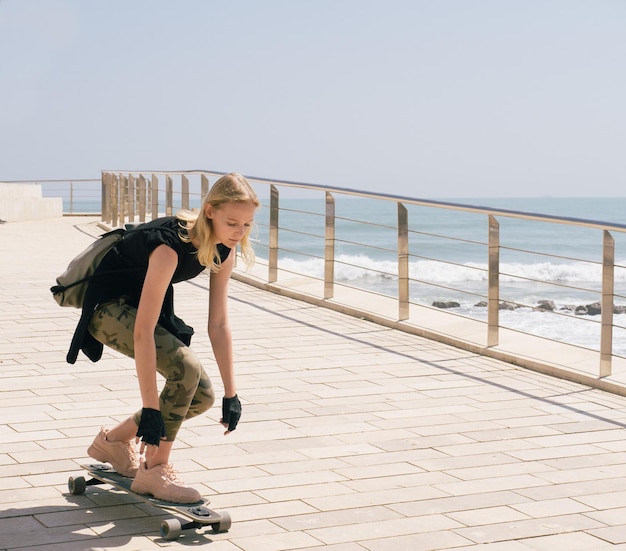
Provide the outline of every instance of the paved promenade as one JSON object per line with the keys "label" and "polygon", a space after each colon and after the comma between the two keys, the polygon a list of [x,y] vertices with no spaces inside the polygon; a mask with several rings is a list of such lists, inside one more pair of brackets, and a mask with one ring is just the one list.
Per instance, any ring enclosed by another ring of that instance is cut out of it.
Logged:
{"label": "paved promenade", "polygon": [[[101,487],[90,487],[82,497],[67,494],[67,477],[81,474],[78,464],[87,460],[86,449],[101,425],[110,426],[141,406],[132,361],[109,352],[95,365],[83,357],[72,367],[63,360],[79,312],[57,306],[48,291],[56,275],[99,231],[93,218],[65,218],[42,222],[7,223],[0,226],[0,550],[143,550],[190,547],[222,551],[424,551],[428,550],[583,551],[626,548],[626,399],[521,369],[377,325],[232,282],[230,304],[240,396],[244,406],[241,426],[225,438],[217,408],[183,426],[173,458],[181,477],[211,497],[213,508],[229,510],[234,522],[229,533],[190,532],[174,543],[159,536],[159,522],[168,515],[123,493]],[[176,287],[177,313],[196,329],[193,346],[208,368],[221,397],[221,385],[206,333],[207,276]]]}

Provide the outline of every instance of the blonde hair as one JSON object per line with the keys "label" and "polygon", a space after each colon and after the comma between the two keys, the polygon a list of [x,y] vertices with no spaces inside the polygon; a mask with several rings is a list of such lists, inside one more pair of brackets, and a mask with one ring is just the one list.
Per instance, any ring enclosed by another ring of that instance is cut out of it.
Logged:
{"label": "blonde hair", "polygon": [[[197,255],[199,262],[213,272],[221,270],[221,261],[212,227],[212,221],[204,215],[206,207],[209,203],[214,208],[219,209],[223,204],[232,202],[253,204],[257,209],[260,205],[257,194],[247,180],[241,175],[237,173],[230,173],[219,178],[213,185],[205,197],[200,210],[182,210],[176,213],[176,217],[187,232],[181,232],[181,240],[189,242],[197,237],[200,243]],[[254,263],[254,252],[249,240],[250,227],[239,243],[241,250],[241,256],[248,267]]]}

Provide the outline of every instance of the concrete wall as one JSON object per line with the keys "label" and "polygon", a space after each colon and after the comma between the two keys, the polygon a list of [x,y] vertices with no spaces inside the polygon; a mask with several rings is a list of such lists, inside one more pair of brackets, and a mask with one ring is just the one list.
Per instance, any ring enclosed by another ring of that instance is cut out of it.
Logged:
{"label": "concrete wall", "polygon": [[10,222],[54,218],[63,216],[63,211],[62,198],[46,198],[42,197],[42,190],[40,185],[36,184],[24,184],[4,183],[0,182],[0,220]]}

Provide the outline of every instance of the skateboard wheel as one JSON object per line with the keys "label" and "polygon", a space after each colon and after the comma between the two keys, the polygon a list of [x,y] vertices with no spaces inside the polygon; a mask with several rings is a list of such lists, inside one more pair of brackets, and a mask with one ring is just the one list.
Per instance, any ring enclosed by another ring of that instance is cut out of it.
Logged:
{"label": "skateboard wheel", "polygon": [[166,540],[170,541],[175,540],[181,535],[182,529],[181,522],[177,519],[166,519],[161,522],[160,529],[161,536]]}
{"label": "skateboard wheel", "polygon": [[68,486],[69,492],[73,495],[80,495],[84,494],[87,485],[84,477],[80,476],[75,478],[71,476],[68,480]]}
{"label": "skateboard wheel", "polygon": [[229,513],[225,511],[219,511],[218,513],[221,517],[220,521],[211,525],[213,532],[227,532],[230,528],[232,523],[231,518]]}

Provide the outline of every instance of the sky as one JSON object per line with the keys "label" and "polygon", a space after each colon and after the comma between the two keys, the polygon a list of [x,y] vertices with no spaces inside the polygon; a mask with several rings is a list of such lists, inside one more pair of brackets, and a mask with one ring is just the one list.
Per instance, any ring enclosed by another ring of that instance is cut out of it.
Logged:
{"label": "sky", "polygon": [[623,197],[626,183],[626,0],[0,0],[0,180],[99,178],[102,170],[123,171],[195,170],[236,171],[246,175],[424,198],[473,197]]}

